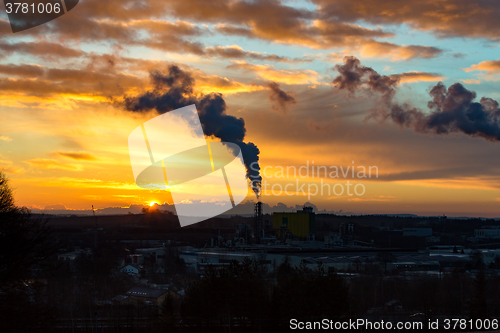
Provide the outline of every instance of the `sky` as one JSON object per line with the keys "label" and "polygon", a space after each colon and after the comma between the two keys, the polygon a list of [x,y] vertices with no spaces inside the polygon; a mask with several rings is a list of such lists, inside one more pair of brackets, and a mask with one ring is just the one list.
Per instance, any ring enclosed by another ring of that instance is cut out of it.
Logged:
{"label": "sky", "polygon": [[[262,181],[261,200],[270,206],[280,203],[291,206],[312,202],[321,210],[360,213],[500,217],[500,110],[498,106],[500,75],[500,3],[493,1],[437,0],[368,0],[256,1],[196,0],[186,1],[82,0],[72,11],[46,24],[13,34],[4,10],[0,12],[0,168],[10,177],[17,204],[35,209],[83,209],[171,203],[170,191],[142,189],[135,184],[127,146],[129,133],[146,121],[183,103],[202,103],[203,99],[218,101],[220,116],[240,124],[238,141],[258,147]],[[179,92],[174,104],[163,105],[159,97],[171,96]],[[218,141],[224,138],[215,129],[207,140]],[[186,199],[196,200],[204,193],[186,192]],[[359,177],[358,172],[373,167],[371,176]],[[302,175],[284,172],[302,168]],[[250,190],[246,201],[257,200]],[[320,175],[312,172],[322,165]]]}

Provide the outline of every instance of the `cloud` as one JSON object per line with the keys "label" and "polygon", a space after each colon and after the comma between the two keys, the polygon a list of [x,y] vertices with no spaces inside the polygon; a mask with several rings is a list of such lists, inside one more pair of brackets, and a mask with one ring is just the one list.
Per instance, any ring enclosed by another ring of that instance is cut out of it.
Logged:
{"label": "cloud", "polygon": [[443,51],[436,47],[416,45],[398,45],[393,43],[376,41],[374,40],[366,40],[351,48],[353,50],[359,52],[362,57],[385,57],[390,58],[393,60],[408,60],[416,58],[430,59],[439,56]]}
{"label": "cloud", "polygon": [[91,154],[83,152],[63,152],[60,151],[55,153],[55,155],[56,155],[70,159],[77,160],[82,160],[91,161],[96,160],[96,157]]}
{"label": "cloud", "polygon": [[467,84],[479,84],[482,82],[478,79],[462,79],[461,81]]}
{"label": "cloud", "polygon": [[[100,55],[90,54],[83,63],[71,68],[60,67],[54,68],[30,64],[0,64],[0,81],[0,99],[5,106],[55,109],[53,108],[68,109],[75,107],[76,103],[108,103],[112,101],[121,99],[124,95],[135,93],[152,86],[145,75],[152,68],[167,68],[173,63],[165,61],[136,59],[117,55],[104,54]],[[191,74],[196,81],[195,89],[199,92],[208,93],[215,90],[225,94],[231,94],[257,91],[267,89],[264,83],[260,84],[240,82],[234,79],[215,75],[210,75],[200,70],[191,70]]]}
{"label": "cloud", "polygon": [[384,202],[397,200],[397,198],[396,197],[388,196],[377,196],[379,197],[369,198],[349,198],[348,201],[359,202]]}
{"label": "cloud", "polygon": [[67,210],[67,208],[62,204],[51,204],[53,205],[49,205],[45,206],[44,210]]}
{"label": "cloud", "polygon": [[417,82],[431,82],[444,80],[445,78],[443,75],[436,73],[413,71],[412,72],[408,72],[390,75],[390,77],[391,77],[398,80],[398,81],[402,83]]}
{"label": "cloud", "polygon": [[21,167],[15,166],[12,161],[7,159],[3,156],[0,153],[0,170],[3,172],[11,174],[20,174],[24,173],[25,169]]}
{"label": "cloud", "polygon": [[54,43],[43,41],[37,42],[18,42],[16,43],[0,42],[0,56],[4,56],[14,54],[28,54],[54,60],[61,58],[77,58],[86,55],[86,53],[80,50],[69,48],[58,43]]}
{"label": "cloud", "polygon": [[21,167],[19,167],[12,165],[9,165],[5,166],[0,166],[0,170],[1,170],[6,173],[13,174],[21,174],[25,172],[25,169]]}
{"label": "cloud", "polygon": [[20,77],[42,77],[45,72],[44,67],[39,65],[21,64],[23,65],[10,64],[4,65],[0,63],[0,73],[3,74]]}
{"label": "cloud", "polygon": [[12,141],[12,138],[8,137],[9,136],[0,135],[0,139],[1,141],[5,141],[9,142]]}
{"label": "cloud", "polygon": [[468,72],[479,71],[483,71],[487,73],[488,74],[495,75],[499,75],[500,73],[500,60],[495,60],[491,61],[483,61],[477,64],[475,64],[468,68],[465,68],[464,71]]}
{"label": "cloud", "polygon": [[[436,47],[416,45],[398,45],[377,39],[394,37],[394,33],[380,27],[370,28],[357,24],[363,19],[353,20],[324,12],[328,6],[322,4],[316,8],[296,8],[278,0],[267,1],[215,0],[208,4],[203,0],[182,1],[178,0],[171,0],[167,2],[156,0],[138,3],[133,0],[110,0],[104,5],[99,0],[89,0],[79,6],[79,15],[64,16],[46,25],[27,31],[25,35],[36,38],[50,36],[75,43],[88,42],[105,42],[115,44],[122,48],[133,46],[141,46],[176,53],[189,53],[202,57],[213,57],[239,59],[248,59],[283,62],[296,62],[311,61],[306,58],[291,59],[284,56],[232,49],[226,46],[205,46],[199,39],[214,32],[201,23],[212,23],[215,27],[215,32],[252,38],[278,43],[304,46],[315,49],[333,49],[344,48],[352,52],[359,52],[363,56],[377,56],[388,57],[395,60],[419,58],[431,58],[441,54],[442,50]],[[64,58],[79,57],[85,55],[81,51],[46,42],[20,42],[14,46],[7,44],[3,45],[6,53],[16,52],[48,57],[52,56]],[[174,21],[166,20],[170,16]]]}
{"label": "cloud", "polygon": [[299,84],[318,83],[319,74],[312,70],[288,70],[276,69],[269,65],[258,65],[250,64],[244,61],[233,60],[231,65],[227,66],[228,69],[236,69],[255,73],[256,75],[265,80],[283,83],[290,85]]}
{"label": "cloud", "polygon": [[27,163],[32,167],[39,169],[47,169],[51,170],[52,169],[59,170],[76,171],[80,170],[80,168],[76,166],[63,163],[53,159],[36,158],[28,161],[24,162]]}
{"label": "cloud", "polygon": [[288,63],[301,62],[311,62],[313,59],[305,58],[291,58],[275,55],[277,54],[265,54],[258,52],[248,51],[242,50],[244,49],[237,45],[233,45],[223,47],[225,46],[205,47],[205,55],[212,57],[217,57],[231,59],[247,59],[267,61],[280,62]]}
{"label": "cloud", "polygon": [[270,90],[269,97],[274,104],[272,105],[272,109],[279,112],[283,114],[287,114],[288,110],[288,106],[291,104],[296,104],[296,101],[294,97],[295,94],[292,92],[286,92],[282,90],[279,84],[275,82],[270,82],[268,86]]}
{"label": "cloud", "polygon": [[412,28],[431,32],[440,37],[481,37],[499,41],[498,31],[500,26],[498,19],[500,15],[500,8],[497,2],[493,1],[442,0],[411,0],[402,2],[387,0],[362,0],[358,1],[344,0],[313,0],[313,3],[320,7],[320,16],[340,18],[347,22],[357,22],[361,21],[376,25],[385,25],[406,24]]}

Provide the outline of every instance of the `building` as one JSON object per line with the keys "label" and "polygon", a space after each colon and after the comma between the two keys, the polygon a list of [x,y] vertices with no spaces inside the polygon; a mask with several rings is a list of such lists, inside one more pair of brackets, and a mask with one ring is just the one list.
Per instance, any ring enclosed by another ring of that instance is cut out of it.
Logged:
{"label": "building", "polygon": [[142,254],[131,254],[133,255],[129,255],[129,259],[130,258],[132,263],[135,264],[141,265],[144,264],[144,255]]}
{"label": "building", "polygon": [[167,294],[167,290],[158,289],[154,289],[142,286],[136,286],[129,290],[122,296],[127,296],[129,300],[129,304],[144,304],[151,305],[160,306],[164,300]]}
{"label": "building", "polygon": [[125,273],[130,275],[139,277],[142,270],[142,266],[140,265],[127,265],[120,269],[120,272]]}
{"label": "building", "polygon": [[400,271],[440,271],[440,263],[437,261],[430,261],[405,261],[389,262],[386,266],[389,271],[395,270]]}
{"label": "building", "polygon": [[142,254],[143,256],[143,260],[147,258],[151,260],[151,262],[156,264],[158,265],[162,265],[165,257],[166,249],[162,247],[159,247],[155,248],[144,248],[136,249],[136,254]]}
{"label": "building", "polygon": [[63,261],[73,261],[78,258],[81,257],[87,258],[91,256],[93,250],[89,249],[77,249],[77,250],[58,255],[58,260]]}
{"label": "building", "polygon": [[185,252],[180,252],[179,257],[183,259],[185,263],[187,268],[201,274],[210,267],[217,269],[223,268],[229,266],[233,262],[238,262],[240,263],[246,259],[255,260],[259,260],[259,255],[256,253],[218,252],[207,252],[183,251]]}
{"label": "building", "polygon": [[306,239],[311,235],[315,235],[315,214],[312,209],[312,207],[304,207],[303,210],[300,210],[295,213],[291,212],[273,213],[273,228],[278,231],[278,236],[282,238],[281,231],[285,231],[291,234],[293,238]]}
{"label": "building", "polygon": [[474,234],[475,238],[480,239],[499,239],[500,237],[500,226],[482,226],[481,229],[476,229],[474,230]]}
{"label": "building", "polygon": [[426,237],[431,237],[432,235],[432,228],[404,228],[403,231],[403,236],[407,236]]}

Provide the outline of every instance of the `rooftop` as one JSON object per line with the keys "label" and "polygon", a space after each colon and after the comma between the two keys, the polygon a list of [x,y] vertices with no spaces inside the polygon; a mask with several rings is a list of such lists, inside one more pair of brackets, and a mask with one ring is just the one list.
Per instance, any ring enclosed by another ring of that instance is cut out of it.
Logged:
{"label": "rooftop", "polygon": [[140,297],[149,298],[158,298],[167,292],[166,290],[158,289],[153,289],[145,287],[140,286],[136,286],[129,290],[126,294],[128,296]]}

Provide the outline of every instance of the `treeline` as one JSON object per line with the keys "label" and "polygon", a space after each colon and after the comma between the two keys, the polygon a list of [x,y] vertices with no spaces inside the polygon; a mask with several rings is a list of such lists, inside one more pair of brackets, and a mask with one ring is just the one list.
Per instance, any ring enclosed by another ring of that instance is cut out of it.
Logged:
{"label": "treeline", "polygon": [[269,276],[256,260],[246,260],[241,263],[233,262],[226,267],[218,270],[209,268],[200,279],[194,282],[187,288],[185,298],[176,300],[170,296],[165,299],[161,311],[161,318],[172,327],[195,327],[208,329],[219,327],[237,327],[240,331],[243,327],[258,329],[277,329],[288,325],[290,318],[337,318],[348,313],[348,287],[343,279],[336,274],[323,271],[313,272],[303,267],[293,268],[286,260],[279,268],[274,278]]}

